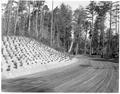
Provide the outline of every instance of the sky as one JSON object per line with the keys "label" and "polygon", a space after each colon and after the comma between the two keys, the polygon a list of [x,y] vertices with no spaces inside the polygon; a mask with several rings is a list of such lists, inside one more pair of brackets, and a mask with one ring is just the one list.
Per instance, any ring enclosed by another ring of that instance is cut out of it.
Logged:
{"label": "sky", "polygon": [[[53,7],[54,9],[57,5],[58,7],[62,4],[60,3],[63,3],[70,6],[72,9],[73,10],[74,10],[80,6],[80,5],[84,7],[85,7],[89,4],[90,0],[53,0]],[[45,4],[48,5],[48,6],[51,11],[52,7],[52,0],[45,0]],[[2,0],[2,3],[7,3],[9,1],[7,0]],[[19,0],[15,0],[17,1]]]}
{"label": "sky", "polygon": [[[57,7],[55,6],[60,6],[62,2],[63,3],[67,5],[71,5],[69,6],[73,9],[71,10],[75,10],[77,8],[81,5],[81,6],[85,7],[89,4],[89,0],[53,0],[53,8]],[[45,4],[47,4],[51,11],[52,7],[52,0],[46,0],[46,2]]]}

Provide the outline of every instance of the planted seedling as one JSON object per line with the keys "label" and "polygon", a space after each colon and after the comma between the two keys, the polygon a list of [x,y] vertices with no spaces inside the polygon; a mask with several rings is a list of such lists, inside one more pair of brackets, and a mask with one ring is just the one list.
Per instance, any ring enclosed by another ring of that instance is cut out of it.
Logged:
{"label": "planted seedling", "polygon": [[10,65],[8,65],[8,67],[6,71],[10,71]]}
{"label": "planted seedling", "polygon": [[17,63],[14,63],[14,68],[18,69],[17,68]]}
{"label": "planted seedling", "polygon": [[20,62],[20,66],[23,66],[23,64],[24,63]]}

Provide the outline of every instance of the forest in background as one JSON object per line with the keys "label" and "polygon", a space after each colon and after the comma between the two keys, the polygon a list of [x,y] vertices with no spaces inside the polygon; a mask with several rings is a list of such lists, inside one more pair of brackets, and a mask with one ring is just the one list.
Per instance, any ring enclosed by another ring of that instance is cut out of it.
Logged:
{"label": "forest in background", "polygon": [[[36,40],[45,44],[55,49],[63,52],[67,52],[71,54],[75,54],[75,55],[79,54],[100,55],[101,57],[108,58],[119,58],[119,20],[120,8],[119,1],[114,2],[110,1],[100,1],[98,2],[94,1],[90,1],[88,6],[85,8],[81,6],[80,6],[75,10],[73,11],[70,6],[63,3],[58,7],[55,8],[51,10],[48,7],[45,3],[45,0],[41,0],[37,1],[33,0],[29,1],[21,0],[18,1],[14,0],[8,0],[7,4],[2,4],[2,36],[6,35],[9,36],[15,35],[16,36],[25,36],[27,37],[36,39]],[[108,21],[108,25],[106,27],[106,20]],[[52,7],[54,2],[52,2]]]}

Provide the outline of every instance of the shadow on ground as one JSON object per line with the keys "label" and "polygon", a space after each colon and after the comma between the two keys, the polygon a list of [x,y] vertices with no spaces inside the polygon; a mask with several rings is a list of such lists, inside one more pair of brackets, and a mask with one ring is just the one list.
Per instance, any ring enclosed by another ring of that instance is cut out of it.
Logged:
{"label": "shadow on ground", "polygon": [[115,63],[119,63],[119,59],[110,59],[98,58],[94,58],[90,60],[98,61],[111,62]]}
{"label": "shadow on ground", "polygon": [[53,88],[51,88],[48,82],[42,79],[38,78],[27,78],[29,79],[23,78],[19,78],[21,79],[11,79],[4,81],[2,81],[2,92],[53,92],[54,91]]}

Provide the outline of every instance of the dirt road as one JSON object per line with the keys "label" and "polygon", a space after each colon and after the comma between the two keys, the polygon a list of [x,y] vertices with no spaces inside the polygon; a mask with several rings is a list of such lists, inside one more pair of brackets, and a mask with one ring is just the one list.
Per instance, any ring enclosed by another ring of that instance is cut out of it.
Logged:
{"label": "dirt road", "polygon": [[40,73],[33,74],[29,75],[19,78],[14,79],[2,80],[2,91],[5,92],[118,92],[118,84],[119,86],[118,77],[119,74],[118,69],[118,64],[114,64],[113,62],[109,62],[105,61],[95,60],[91,58],[80,56],[79,57],[79,62],[75,62],[77,63],[65,67],[52,70]]}

